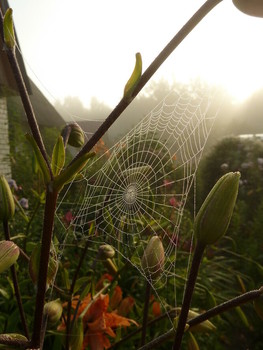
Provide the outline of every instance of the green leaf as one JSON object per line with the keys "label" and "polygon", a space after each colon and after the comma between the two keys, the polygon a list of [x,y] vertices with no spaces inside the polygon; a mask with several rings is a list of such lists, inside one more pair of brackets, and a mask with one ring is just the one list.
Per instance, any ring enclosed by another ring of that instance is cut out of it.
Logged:
{"label": "green leaf", "polygon": [[4,38],[5,43],[10,49],[14,49],[15,45],[15,37],[12,14],[13,14],[13,10],[10,8],[8,8],[4,16],[3,24]]}
{"label": "green leaf", "polygon": [[59,175],[61,171],[63,168],[65,161],[65,150],[62,136],[59,136],[55,145],[53,149],[51,164],[51,168],[54,175],[55,176]]}
{"label": "green leaf", "polygon": [[58,191],[60,191],[66,183],[70,182],[85,166],[90,158],[94,156],[96,154],[93,152],[91,153],[87,153],[82,156],[74,161],[71,165],[64,169],[59,175],[54,178],[54,189]]}
{"label": "green leaf", "polygon": [[9,299],[9,295],[7,291],[1,288],[0,289],[0,293],[5,299]]}
{"label": "green leaf", "polygon": [[239,317],[244,325],[245,326],[248,328],[250,328],[250,326],[247,318],[245,314],[239,305],[238,307],[235,308],[237,309],[235,309]]}
{"label": "green leaf", "polygon": [[79,289],[84,285],[82,284],[86,284],[86,282],[90,281],[90,277],[82,277],[78,279],[77,280],[75,284],[73,294],[74,294],[79,291]]}
{"label": "green leaf", "polygon": [[88,283],[82,292],[80,296],[80,300],[83,300],[87,295],[90,291],[91,287],[91,283],[92,282]]}
{"label": "green leaf", "polygon": [[124,96],[122,96],[126,99],[130,99],[141,77],[142,71],[142,60],[141,55],[140,53],[136,53],[136,61],[134,69],[131,76],[127,82],[124,89]]}
{"label": "green leaf", "polygon": [[81,319],[80,317],[75,320],[70,338],[70,349],[73,350],[81,350],[84,337],[83,326],[82,317]]}
{"label": "green leaf", "polygon": [[253,302],[255,310],[258,316],[263,320],[263,297],[261,294],[261,296],[254,300],[254,302]]}
{"label": "green leaf", "polygon": [[27,133],[25,136],[30,143],[33,149],[34,153],[36,157],[37,162],[40,168],[43,175],[44,180],[45,184],[49,183],[51,179],[50,176],[49,170],[45,160],[42,155],[36,142],[32,135]]}
{"label": "green leaf", "polygon": [[196,339],[192,333],[191,332],[187,333],[189,334],[189,338],[187,346],[187,350],[200,350],[199,346]]}

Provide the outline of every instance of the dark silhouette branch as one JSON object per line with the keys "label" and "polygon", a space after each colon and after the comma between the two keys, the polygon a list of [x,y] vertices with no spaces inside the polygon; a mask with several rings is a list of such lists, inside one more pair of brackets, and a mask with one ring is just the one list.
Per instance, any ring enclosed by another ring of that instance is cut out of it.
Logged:
{"label": "dark silhouette branch", "polygon": [[[195,326],[209,319],[232,309],[236,307],[254,300],[260,297],[263,293],[263,286],[257,290],[253,290],[236,297],[210,309],[202,314],[188,321],[187,322],[190,327]],[[173,328],[161,336],[148,343],[144,346],[137,350],[148,350],[156,348],[161,344],[175,335],[175,329]]]}
{"label": "dark silhouette branch", "polygon": [[179,31],[160,53],[145,71],[142,75],[132,95],[132,99],[127,99],[123,98],[102,124],[76,156],[73,161],[91,150],[110,127],[117,119],[132,101],[138,94],[158,69],[176,48],[196,26],[213,8],[223,0],[207,0],[199,9]]}

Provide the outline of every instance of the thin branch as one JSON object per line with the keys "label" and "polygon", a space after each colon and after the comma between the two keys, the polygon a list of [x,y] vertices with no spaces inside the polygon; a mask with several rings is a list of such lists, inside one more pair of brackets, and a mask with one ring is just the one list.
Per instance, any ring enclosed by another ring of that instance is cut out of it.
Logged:
{"label": "thin branch", "polygon": [[128,100],[123,98],[98,129],[95,134],[91,137],[85,145],[75,157],[70,164],[85,153],[89,152],[117,119],[142,89],[154,74],[169,56],[176,48],[187,36],[206,15],[218,4],[224,0],[207,0],[199,9],[179,31],[169,43],[165,47],[145,71],[142,75],[140,80],[133,93],[132,98]]}
{"label": "thin branch", "polygon": [[[195,326],[209,319],[232,309],[236,307],[256,299],[263,294],[263,286],[257,290],[253,290],[236,297],[210,309],[202,314],[188,321],[189,327]],[[173,328],[161,336],[148,343],[144,346],[137,350],[148,350],[156,348],[175,335],[175,329]]]}
{"label": "thin branch", "polygon": [[263,287],[262,287],[257,290],[253,290],[245,293],[232,299],[225,302],[215,307],[200,315],[193,319],[189,320],[188,324],[189,324],[190,327],[194,326],[202,322],[229,310],[246,303],[258,298],[259,297],[263,294]]}

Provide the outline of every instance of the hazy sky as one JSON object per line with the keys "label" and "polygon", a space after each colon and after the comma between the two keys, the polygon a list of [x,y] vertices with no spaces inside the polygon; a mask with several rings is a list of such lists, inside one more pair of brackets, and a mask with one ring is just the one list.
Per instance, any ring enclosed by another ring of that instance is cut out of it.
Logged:
{"label": "hazy sky", "polygon": [[[204,0],[135,0],[131,1],[119,0],[41,0],[10,0],[9,2],[14,11],[14,20],[21,48],[27,67],[28,73],[50,100],[62,99],[66,96],[79,96],[85,105],[89,104],[90,98],[94,96],[112,106],[116,105],[122,96],[124,86],[134,66],[136,52],[141,52],[144,70],[182,26],[204,2]],[[162,76],[184,82],[200,77],[209,82],[225,86],[232,95],[239,99],[246,97],[254,90],[263,87],[263,46],[262,42],[263,32],[263,19],[250,17],[239,12],[233,5],[231,0],[223,0],[182,43],[153,78],[158,79]]]}

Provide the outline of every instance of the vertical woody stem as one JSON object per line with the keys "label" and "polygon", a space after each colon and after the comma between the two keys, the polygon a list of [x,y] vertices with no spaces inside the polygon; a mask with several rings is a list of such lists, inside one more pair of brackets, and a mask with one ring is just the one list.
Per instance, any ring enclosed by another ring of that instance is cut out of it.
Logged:
{"label": "vertical woody stem", "polygon": [[173,350],[179,350],[180,348],[184,332],[188,314],[191,303],[193,293],[195,284],[197,277],[199,268],[202,258],[205,246],[197,241],[197,243],[194,254],[188,279],[186,287],[182,306],[180,314],[174,342]]}
{"label": "vertical woody stem", "polygon": [[40,345],[41,330],[42,326],[44,303],[45,303],[46,285],[51,244],[52,238],[54,219],[55,212],[58,193],[47,187],[46,193],[46,197],[43,226],[42,241],[40,260],[39,267],[37,289],[36,303],[34,321],[34,326],[32,338],[32,349],[38,349]]}

